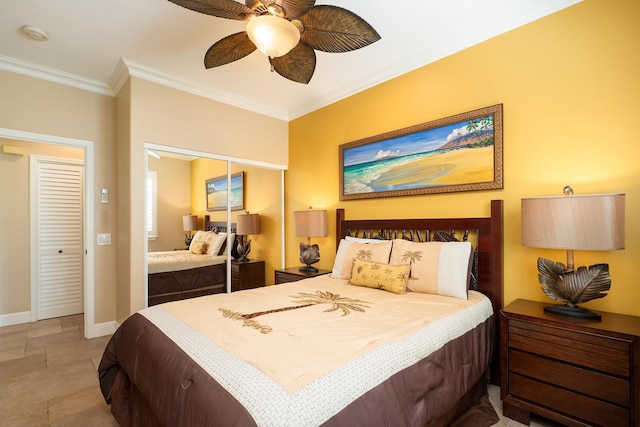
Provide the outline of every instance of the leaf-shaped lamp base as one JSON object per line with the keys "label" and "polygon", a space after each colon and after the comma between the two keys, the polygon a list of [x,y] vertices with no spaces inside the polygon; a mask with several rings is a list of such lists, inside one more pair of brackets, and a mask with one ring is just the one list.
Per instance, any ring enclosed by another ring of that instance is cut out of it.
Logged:
{"label": "leaf-shaped lamp base", "polygon": [[538,263],[539,279],[544,293],[550,298],[566,304],[546,307],[545,311],[565,316],[596,320],[601,318],[599,314],[589,310],[578,307],[578,303],[583,303],[591,300],[605,297],[611,286],[608,264],[597,264],[586,267],[580,267],[575,270],[569,270],[561,263],[539,258]]}
{"label": "leaf-shaped lamp base", "polygon": [[576,306],[563,305],[557,304],[559,305],[550,305],[544,307],[544,311],[550,313],[563,316],[592,320],[601,320],[601,315],[598,313],[588,309]]}
{"label": "leaf-shaped lamp base", "polygon": [[319,262],[320,258],[319,250],[319,246],[316,244],[311,245],[309,244],[300,243],[300,261],[306,265],[299,268],[299,271],[308,272],[318,272],[318,269],[311,265]]}

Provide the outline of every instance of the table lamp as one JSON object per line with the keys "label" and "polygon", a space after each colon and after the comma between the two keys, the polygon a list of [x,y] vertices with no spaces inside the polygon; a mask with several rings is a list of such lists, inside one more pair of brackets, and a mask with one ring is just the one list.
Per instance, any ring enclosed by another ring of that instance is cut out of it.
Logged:
{"label": "table lamp", "polygon": [[183,229],[185,232],[185,243],[188,250],[192,240],[192,231],[197,230],[197,215],[185,215],[182,217],[183,221]]}
{"label": "table lamp", "polygon": [[319,247],[317,244],[311,245],[310,241],[311,237],[323,237],[327,236],[327,210],[312,210],[311,207],[307,210],[294,212],[295,232],[297,237],[307,237],[307,243],[300,243],[300,261],[306,265],[301,267],[298,271],[315,272],[319,270],[311,265],[320,261]]}
{"label": "table lamp", "polygon": [[259,214],[252,214],[247,211],[245,214],[239,214],[236,219],[236,233],[238,237],[238,241],[236,251],[239,256],[237,260],[240,262],[246,262],[250,260],[247,257],[251,248],[251,240],[245,238],[245,236],[259,234],[260,231],[259,226]]}
{"label": "table lamp", "polygon": [[527,246],[554,249],[563,249],[567,251],[567,265],[538,257],[539,280],[543,291],[547,296],[565,304],[545,306],[545,311],[561,315],[596,320],[600,319],[600,314],[577,305],[591,300],[605,297],[611,286],[608,264],[595,264],[588,267],[574,268],[573,250],[582,250],[603,251],[624,249],[624,224],[625,194],[573,195],[572,187],[566,186],[563,190],[566,196],[521,199],[522,228],[522,245]]}

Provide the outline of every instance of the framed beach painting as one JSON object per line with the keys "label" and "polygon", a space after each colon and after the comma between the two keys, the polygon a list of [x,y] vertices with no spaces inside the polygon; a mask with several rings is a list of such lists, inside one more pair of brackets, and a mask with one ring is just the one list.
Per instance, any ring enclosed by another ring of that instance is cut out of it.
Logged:
{"label": "framed beach painting", "polygon": [[340,177],[340,200],[345,200],[493,189],[503,188],[503,161],[502,157],[503,129],[502,103],[476,110],[424,123],[340,145],[339,149]]}
{"label": "framed beach painting", "polygon": [[[205,180],[206,190],[206,207],[207,211],[227,210],[227,175]],[[244,172],[242,171],[231,175],[231,183],[230,200],[231,210],[240,210],[244,209]]]}

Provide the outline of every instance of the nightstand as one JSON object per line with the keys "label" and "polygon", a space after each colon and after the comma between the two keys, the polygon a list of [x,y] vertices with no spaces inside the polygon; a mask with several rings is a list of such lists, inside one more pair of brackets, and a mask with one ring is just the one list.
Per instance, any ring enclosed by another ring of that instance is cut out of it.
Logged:
{"label": "nightstand", "polygon": [[603,312],[601,321],[578,319],[545,313],[543,307],[550,304],[519,299],[503,309],[500,316],[501,350],[501,394],[504,415],[528,425],[531,412],[570,426],[598,425],[607,426],[640,426],[640,317]]}
{"label": "nightstand", "polygon": [[265,261],[251,260],[243,262],[239,262],[236,260],[231,260],[231,283],[232,291],[235,291],[249,289],[265,286]]}
{"label": "nightstand", "polygon": [[319,269],[318,272],[313,272],[299,271],[299,267],[292,267],[284,269],[275,270],[275,284],[287,283],[288,282],[293,282],[307,278],[313,277],[330,273],[332,272],[329,270],[323,270]]}

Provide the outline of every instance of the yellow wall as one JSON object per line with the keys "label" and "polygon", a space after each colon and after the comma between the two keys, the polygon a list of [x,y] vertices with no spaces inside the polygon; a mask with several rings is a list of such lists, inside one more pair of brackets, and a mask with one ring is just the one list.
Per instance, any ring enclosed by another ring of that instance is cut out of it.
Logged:
{"label": "yellow wall", "polygon": [[[536,258],[540,256],[566,262],[565,252],[522,247],[520,243],[520,199],[526,197],[561,194],[562,186],[569,184],[577,194],[608,192],[626,192],[626,250],[610,252],[576,252],[576,265],[588,265],[600,262],[610,263],[612,289],[606,298],[584,304],[592,309],[640,315],[640,289],[635,268],[640,257],[640,225],[635,219],[640,217],[640,148],[636,123],[640,113],[640,24],[640,3],[636,0],[586,0],[583,2],[297,119],[290,123],[289,169],[286,174],[287,265],[298,265],[292,211],[308,207],[330,209],[330,233],[328,238],[314,239],[321,247],[320,268],[331,268],[335,251],[333,208],[345,207],[348,218],[381,217],[432,217],[488,215],[490,199],[505,199],[504,245],[505,249],[505,305],[519,297],[549,302],[537,283]],[[500,190],[353,201],[338,201],[338,146],[343,143],[498,103],[504,104],[504,189]]]}

